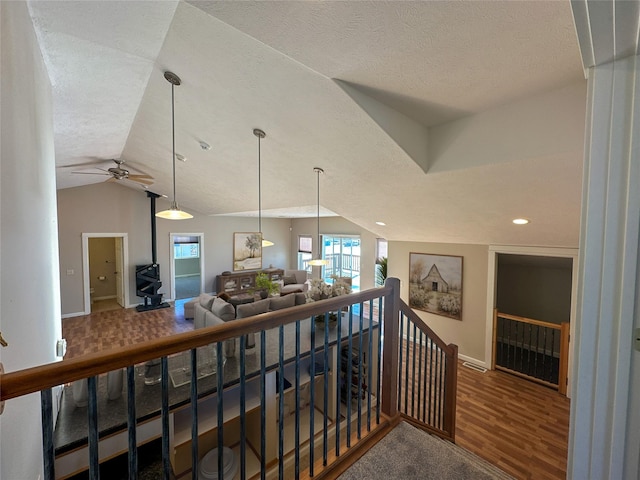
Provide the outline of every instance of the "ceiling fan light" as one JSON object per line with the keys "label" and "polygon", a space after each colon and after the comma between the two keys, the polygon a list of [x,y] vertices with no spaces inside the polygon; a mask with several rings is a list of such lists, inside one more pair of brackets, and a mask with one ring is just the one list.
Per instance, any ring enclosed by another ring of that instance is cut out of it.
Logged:
{"label": "ceiling fan light", "polygon": [[329,262],[328,261],[324,259],[318,258],[319,259],[314,259],[308,262],[308,265],[315,266],[325,266],[329,264]]}
{"label": "ceiling fan light", "polygon": [[[255,128],[257,129],[253,129],[253,133],[258,139],[258,209],[259,231],[262,236],[261,220],[262,218],[261,197],[261,145],[260,140],[266,137],[266,133],[263,130]],[[272,242],[263,238],[261,245],[263,248],[273,246],[275,242]]]}

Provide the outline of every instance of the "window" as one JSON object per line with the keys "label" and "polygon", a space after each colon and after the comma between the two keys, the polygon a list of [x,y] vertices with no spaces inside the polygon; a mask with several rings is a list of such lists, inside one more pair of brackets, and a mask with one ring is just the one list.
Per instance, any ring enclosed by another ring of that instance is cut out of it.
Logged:
{"label": "window", "polygon": [[376,263],[379,263],[380,258],[384,258],[388,257],[388,241],[382,238],[377,238],[376,241]]}
{"label": "window", "polygon": [[310,273],[312,272],[312,267],[307,264],[312,258],[312,247],[313,243],[311,235],[299,235],[298,240],[298,270],[305,270]]}
{"label": "window", "polygon": [[329,262],[327,266],[323,267],[323,271],[322,275],[326,283],[332,283],[332,276],[352,278],[352,291],[358,291],[360,286],[360,247],[361,241],[360,237],[356,237],[345,235],[323,235],[323,253],[322,257]]}
{"label": "window", "polygon": [[199,252],[199,243],[174,243],[174,259],[198,258],[200,257]]}

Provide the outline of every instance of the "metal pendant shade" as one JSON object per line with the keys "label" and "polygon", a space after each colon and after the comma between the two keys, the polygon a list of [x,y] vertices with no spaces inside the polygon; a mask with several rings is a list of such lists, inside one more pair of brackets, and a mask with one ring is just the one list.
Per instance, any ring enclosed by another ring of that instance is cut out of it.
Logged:
{"label": "metal pendant shade", "polygon": [[172,154],[173,176],[173,198],[169,209],[156,213],[156,217],[173,220],[180,220],[193,218],[193,216],[187,212],[180,210],[176,200],[176,163],[175,140],[175,133],[174,90],[175,86],[179,86],[181,82],[180,78],[172,72],[167,71],[163,74],[165,78],[171,85],[172,124]]}
{"label": "metal pendant shade", "polygon": [[320,230],[320,174],[325,172],[322,168],[316,167],[313,169],[317,176],[317,225],[318,247],[317,258],[311,260],[307,263],[312,266],[324,266],[329,263],[327,260],[322,258],[322,250]]}
{"label": "metal pendant shade", "polygon": [[258,139],[258,204],[259,231],[261,235],[262,239],[262,248],[272,246],[275,244],[274,243],[262,237],[261,218],[261,147],[261,139],[266,137],[265,131],[258,129],[254,129],[253,133]]}

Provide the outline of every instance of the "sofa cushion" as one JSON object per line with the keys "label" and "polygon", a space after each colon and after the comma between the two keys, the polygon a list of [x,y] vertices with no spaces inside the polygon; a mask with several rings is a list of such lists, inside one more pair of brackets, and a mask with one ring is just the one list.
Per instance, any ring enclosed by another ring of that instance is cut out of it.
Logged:
{"label": "sofa cushion", "polygon": [[283,281],[285,286],[287,285],[294,284],[298,283],[295,276],[293,275],[289,276],[285,276],[283,277]]}
{"label": "sofa cushion", "polygon": [[204,307],[205,309],[210,310],[213,303],[216,298],[216,297],[213,296],[205,293],[201,293],[198,299],[200,305]]}
{"label": "sofa cushion", "polygon": [[267,299],[256,301],[256,302],[239,305],[237,307],[237,319],[244,318],[267,312],[269,308],[270,303],[270,299],[268,297]]}
{"label": "sofa cushion", "polygon": [[230,304],[219,298],[215,298],[211,307],[211,312],[222,320],[226,322],[235,319],[235,313],[233,305]]}
{"label": "sofa cushion", "polygon": [[295,295],[285,295],[287,296],[273,297],[270,300],[270,304],[269,309],[272,311],[295,306]]}
{"label": "sofa cushion", "polygon": [[305,294],[306,293],[298,292],[296,293],[295,294],[295,305],[302,305],[306,303],[307,303],[307,298]]}

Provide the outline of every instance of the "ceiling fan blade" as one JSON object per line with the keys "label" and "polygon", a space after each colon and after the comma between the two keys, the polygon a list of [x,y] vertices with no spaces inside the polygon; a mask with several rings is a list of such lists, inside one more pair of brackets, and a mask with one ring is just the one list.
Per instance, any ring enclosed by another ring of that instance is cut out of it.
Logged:
{"label": "ceiling fan blade", "polygon": [[[153,178],[148,176],[149,175],[130,175],[129,174],[128,179],[135,182],[146,185],[151,185],[155,182],[153,182]],[[146,177],[144,178],[141,177]]]}
{"label": "ceiling fan blade", "polygon": [[105,183],[110,182],[116,182],[119,180],[113,177],[112,177],[110,178],[106,180],[105,179]]}
{"label": "ceiling fan blade", "polygon": [[86,172],[74,171],[70,173],[76,174],[80,174],[95,175],[111,175],[110,173],[94,172]]}
{"label": "ceiling fan blade", "polygon": [[149,175],[145,174],[131,174],[130,173],[129,178],[146,179],[153,180],[153,177]]}

